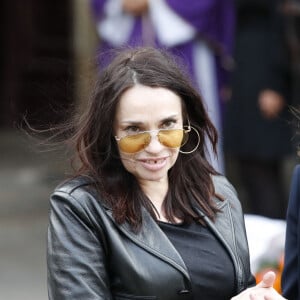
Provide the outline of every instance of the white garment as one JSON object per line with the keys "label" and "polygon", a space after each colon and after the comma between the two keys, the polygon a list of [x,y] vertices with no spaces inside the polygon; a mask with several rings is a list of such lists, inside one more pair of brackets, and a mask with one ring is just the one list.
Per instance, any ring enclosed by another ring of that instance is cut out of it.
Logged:
{"label": "white garment", "polygon": [[222,146],[222,139],[221,132],[222,134],[221,114],[219,102],[216,70],[215,61],[212,50],[203,42],[199,40],[199,42],[195,44],[194,49],[194,65],[196,78],[206,109],[211,120],[218,132],[219,136],[219,142],[217,148],[217,153],[218,157],[215,156],[213,152],[212,147],[208,147],[207,155],[212,165],[216,170],[222,174],[224,174],[224,160]]}
{"label": "white garment", "polygon": [[[167,47],[172,47],[176,45],[181,44],[193,39],[196,33],[195,29],[183,19],[179,16],[166,4],[164,0],[149,0],[149,17],[157,38],[161,44]],[[99,23],[97,27],[98,33],[102,39],[109,42],[114,46],[120,46],[124,44],[129,40],[134,24],[134,17],[125,13],[122,9],[122,5],[121,0],[108,0],[105,4],[104,10],[105,14],[104,18]]]}
{"label": "white garment", "polygon": [[103,40],[107,41],[116,47],[120,46],[124,44],[129,40],[134,24],[134,18],[130,15],[123,12],[122,8],[122,4],[121,0],[108,0],[105,4],[104,10],[105,14],[104,18],[97,23],[97,30],[99,35]]}
{"label": "white garment", "polygon": [[178,15],[162,0],[149,0],[149,4],[150,16],[157,37],[160,43],[161,44],[167,47],[173,47],[177,45],[185,43],[193,39],[196,34],[196,30],[188,23]]}

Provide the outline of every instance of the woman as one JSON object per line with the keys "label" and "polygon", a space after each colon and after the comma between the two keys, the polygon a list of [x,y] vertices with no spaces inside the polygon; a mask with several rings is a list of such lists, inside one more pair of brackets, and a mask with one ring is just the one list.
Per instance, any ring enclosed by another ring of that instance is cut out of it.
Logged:
{"label": "woman", "polygon": [[75,144],[79,162],[79,167],[74,178],[58,187],[52,195],[48,241],[48,286],[50,299],[162,299],[166,300],[193,299],[229,299],[241,292],[235,299],[284,299],[273,290],[274,273],[269,273],[258,286],[246,289],[255,283],[250,271],[248,249],[242,212],[235,191],[225,178],[218,175],[206,160],[204,140],[209,140],[216,150],[217,135],[216,131],[208,117],[200,97],[171,57],[161,51],[150,48],[139,48],[120,53],[100,76],[96,91],[85,112],[75,123],[71,139]]}

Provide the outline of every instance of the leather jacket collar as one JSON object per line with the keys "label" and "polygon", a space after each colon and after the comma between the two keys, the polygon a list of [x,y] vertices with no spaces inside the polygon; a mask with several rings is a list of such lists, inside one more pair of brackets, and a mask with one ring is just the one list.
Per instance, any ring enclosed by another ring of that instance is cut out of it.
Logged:
{"label": "leather jacket collar", "polygon": [[[248,284],[249,276],[246,275],[250,273],[250,264],[248,256],[241,256],[239,252],[242,251],[248,254],[248,247],[241,208],[235,191],[225,177],[219,176],[214,176],[213,179],[215,187],[216,193],[221,194],[224,198],[224,202],[214,197],[215,205],[219,210],[215,221],[210,220],[196,204],[194,208],[221,242],[228,252],[234,264],[237,282],[237,286],[238,292],[242,291]],[[169,240],[162,232],[160,228],[147,211],[143,208],[143,218],[144,222],[142,228],[138,233],[134,233],[127,222],[120,225],[116,223],[122,232],[135,243],[149,252],[170,264],[184,274],[187,279],[190,279],[187,269],[181,257],[173,245]],[[106,207],[108,216],[115,222],[110,209]],[[253,278],[251,283],[255,284]]]}

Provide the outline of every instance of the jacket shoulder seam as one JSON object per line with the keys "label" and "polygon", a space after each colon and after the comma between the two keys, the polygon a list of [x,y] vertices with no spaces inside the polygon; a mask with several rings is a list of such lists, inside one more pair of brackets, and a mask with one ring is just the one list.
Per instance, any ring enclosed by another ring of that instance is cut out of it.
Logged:
{"label": "jacket shoulder seam", "polygon": [[68,181],[66,181],[59,185],[55,188],[55,192],[59,192],[60,191],[64,192],[68,194],[72,194],[76,189],[86,186],[92,183],[92,181],[87,178],[82,177],[78,177],[80,178],[71,179]]}

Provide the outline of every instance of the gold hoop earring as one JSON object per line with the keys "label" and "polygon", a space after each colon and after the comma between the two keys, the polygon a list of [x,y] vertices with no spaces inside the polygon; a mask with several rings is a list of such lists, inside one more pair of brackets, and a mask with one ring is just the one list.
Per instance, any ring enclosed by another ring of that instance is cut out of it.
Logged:
{"label": "gold hoop earring", "polygon": [[190,151],[185,151],[179,150],[180,153],[185,154],[190,154],[196,151],[199,146],[201,138],[200,139],[200,135],[197,129],[192,126],[189,127],[193,130],[195,130],[193,131],[197,134],[197,138],[198,140],[196,146]]}

